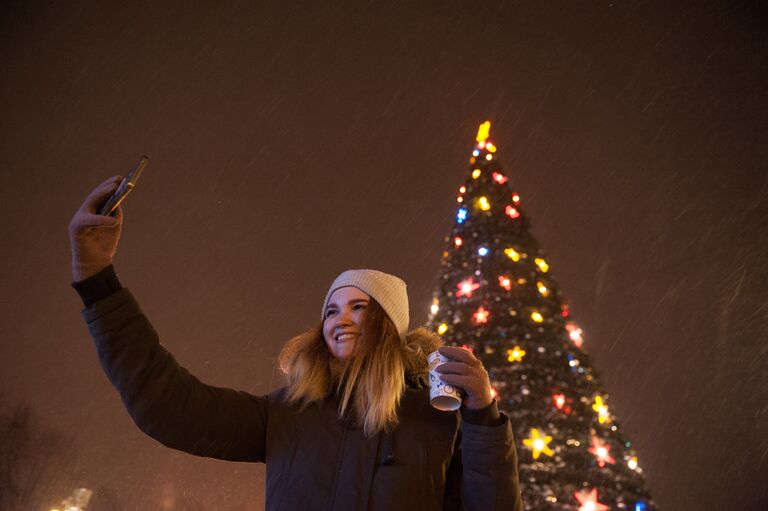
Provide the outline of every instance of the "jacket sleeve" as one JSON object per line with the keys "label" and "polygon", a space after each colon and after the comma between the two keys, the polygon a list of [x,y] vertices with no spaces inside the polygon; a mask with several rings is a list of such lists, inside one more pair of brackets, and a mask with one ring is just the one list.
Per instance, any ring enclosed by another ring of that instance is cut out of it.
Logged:
{"label": "jacket sleeve", "polygon": [[500,416],[501,424],[493,426],[473,424],[465,420],[461,421],[460,436],[457,440],[459,445],[450,464],[446,480],[446,497],[444,509],[459,509],[468,511],[485,510],[523,511],[523,507],[520,494],[516,451],[509,418],[503,412]]}
{"label": "jacket sleeve", "polygon": [[123,403],[137,426],[148,435],[165,445],[195,455],[234,461],[264,461],[266,432],[268,416],[268,398],[255,396],[245,392],[204,384],[177,363],[173,356],[160,344],[158,335],[127,288],[122,288],[88,306],[81,312],[95,344],[99,360],[109,380],[119,392]]}

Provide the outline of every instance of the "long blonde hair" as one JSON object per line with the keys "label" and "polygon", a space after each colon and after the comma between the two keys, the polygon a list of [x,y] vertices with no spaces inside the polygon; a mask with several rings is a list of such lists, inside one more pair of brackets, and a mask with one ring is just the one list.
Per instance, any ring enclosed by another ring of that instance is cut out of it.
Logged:
{"label": "long blonde hair", "polygon": [[343,420],[349,417],[358,426],[362,425],[365,435],[371,437],[381,431],[388,431],[398,424],[397,410],[406,385],[405,375],[423,373],[426,369],[425,345],[433,349],[442,344],[439,338],[421,327],[407,334],[405,345],[401,340],[393,323],[378,302],[371,297],[363,321],[363,334],[358,340],[352,355],[344,360],[338,360],[329,351],[325,343],[322,323],[288,341],[279,356],[279,367],[288,379],[288,402],[299,403],[301,410],[313,402],[325,399],[335,395],[339,397],[339,418]]}

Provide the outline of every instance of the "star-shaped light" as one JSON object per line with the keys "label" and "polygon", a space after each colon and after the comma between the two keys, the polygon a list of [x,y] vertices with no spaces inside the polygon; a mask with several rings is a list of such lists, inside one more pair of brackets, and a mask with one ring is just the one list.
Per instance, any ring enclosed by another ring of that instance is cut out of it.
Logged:
{"label": "star-shaped light", "polygon": [[456,297],[463,297],[461,296],[471,297],[473,291],[477,290],[481,284],[473,282],[473,280],[471,277],[462,281],[457,285],[458,289],[456,293]]}
{"label": "star-shaped light", "polygon": [[522,349],[518,344],[512,349],[507,350],[508,362],[522,362],[522,358],[526,355],[526,351]]}
{"label": "star-shaped light", "polygon": [[520,214],[517,209],[511,206],[512,205],[507,205],[505,209],[505,212],[510,218],[515,219],[520,217]]}
{"label": "star-shaped light", "polygon": [[552,441],[552,437],[548,435],[542,436],[537,428],[532,428],[530,437],[523,440],[523,444],[528,447],[533,451],[532,455],[535,460],[543,453],[551,457],[554,455],[554,451],[547,446]]}
{"label": "star-shaped light", "polygon": [[578,348],[582,348],[583,344],[582,330],[573,323],[568,322],[565,327],[568,332],[569,332],[569,336],[571,340]]}
{"label": "star-shaped light", "polygon": [[489,133],[491,125],[490,121],[486,121],[480,125],[477,133],[476,140],[478,143],[485,142],[489,137]]}
{"label": "star-shaped light", "polygon": [[503,275],[498,277],[498,279],[499,285],[507,291],[511,290],[512,283],[510,278],[505,275]]}
{"label": "star-shaped light", "polygon": [[492,177],[495,182],[499,184],[503,184],[507,182],[508,178],[498,172],[492,172]]}
{"label": "star-shaped light", "polygon": [[511,259],[515,262],[519,261],[521,256],[520,255],[517,251],[512,248],[508,248],[504,250],[504,253]]}
{"label": "star-shaped light", "polygon": [[477,310],[473,315],[474,321],[479,324],[485,323],[488,321],[489,313],[485,308],[481,306]]}
{"label": "star-shaped light", "polygon": [[579,507],[578,511],[608,511],[608,506],[598,502],[597,488],[593,488],[590,492],[582,491],[574,492],[574,496],[578,501],[581,506]]}
{"label": "star-shaped light", "polygon": [[592,406],[593,410],[598,413],[598,419],[600,424],[609,423],[611,421],[607,405],[603,401],[601,396],[595,396],[595,402]]}
{"label": "star-shaped light", "polygon": [[599,438],[595,436],[592,436],[592,447],[588,448],[588,452],[592,453],[597,459],[599,467],[605,467],[606,463],[615,464],[615,459],[610,456],[610,445],[604,442]]}

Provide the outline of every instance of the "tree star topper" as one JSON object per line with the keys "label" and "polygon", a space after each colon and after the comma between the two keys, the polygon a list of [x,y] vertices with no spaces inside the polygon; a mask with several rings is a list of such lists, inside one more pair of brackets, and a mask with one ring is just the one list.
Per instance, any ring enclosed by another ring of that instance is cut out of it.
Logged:
{"label": "tree star topper", "polygon": [[491,124],[490,121],[486,121],[480,125],[478,131],[476,139],[477,143],[485,142],[489,137],[489,133]]}

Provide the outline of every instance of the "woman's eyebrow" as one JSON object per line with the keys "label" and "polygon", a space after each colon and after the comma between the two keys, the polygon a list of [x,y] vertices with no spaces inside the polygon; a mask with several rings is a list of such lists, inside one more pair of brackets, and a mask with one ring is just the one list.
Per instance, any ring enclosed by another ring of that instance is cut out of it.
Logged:
{"label": "woman's eyebrow", "polygon": [[[358,298],[359,299],[355,299],[349,300],[348,304],[352,305],[353,304],[362,302],[363,303],[368,303],[369,301],[368,299],[364,299]],[[334,302],[330,302],[332,303],[329,303],[326,309],[327,310],[334,307],[338,307],[336,303]]]}

